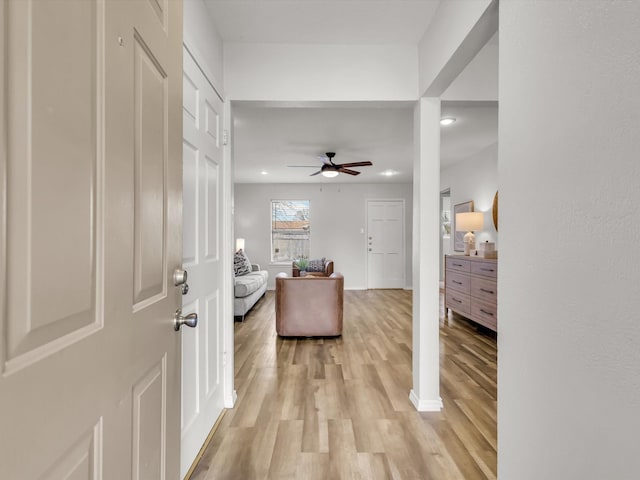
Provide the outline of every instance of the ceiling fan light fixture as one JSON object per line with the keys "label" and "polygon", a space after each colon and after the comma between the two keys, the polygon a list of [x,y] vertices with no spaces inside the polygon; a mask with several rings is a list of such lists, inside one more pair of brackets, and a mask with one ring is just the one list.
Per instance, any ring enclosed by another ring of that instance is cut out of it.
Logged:
{"label": "ceiling fan light fixture", "polygon": [[444,117],[440,120],[440,124],[443,126],[447,126],[452,124],[456,122],[456,118],[452,117]]}
{"label": "ceiling fan light fixture", "polygon": [[334,170],[323,170],[321,173],[324,177],[331,178],[338,176],[339,172]]}

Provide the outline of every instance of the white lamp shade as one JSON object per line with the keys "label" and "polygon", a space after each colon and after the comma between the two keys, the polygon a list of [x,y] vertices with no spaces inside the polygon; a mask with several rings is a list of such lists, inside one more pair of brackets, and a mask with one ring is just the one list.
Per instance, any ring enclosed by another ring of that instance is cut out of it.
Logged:
{"label": "white lamp shade", "polygon": [[484,219],[484,214],[481,212],[467,212],[463,213],[456,213],[456,231],[478,231],[483,229]]}
{"label": "white lamp shade", "polygon": [[244,250],[245,246],[245,239],[243,238],[237,238],[236,241],[236,251],[243,250]]}
{"label": "white lamp shade", "polygon": [[334,170],[325,170],[320,173],[325,177],[330,178],[332,178],[338,176],[339,172]]}

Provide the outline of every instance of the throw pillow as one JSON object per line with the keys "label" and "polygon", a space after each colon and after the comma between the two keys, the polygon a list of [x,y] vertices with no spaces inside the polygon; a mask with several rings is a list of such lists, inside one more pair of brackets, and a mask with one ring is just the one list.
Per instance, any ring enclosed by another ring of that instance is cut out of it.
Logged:
{"label": "throw pillow", "polygon": [[235,276],[240,276],[245,275],[251,272],[252,270],[251,264],[248,258],[241,248],[235,253],[234,258],[234,272]]}
{"label": "throw pillow", "polygon": [[324,270],[325,259],[324,257],[321,259],[313,259],[309,261],[309,264],[306,270],[312,272],[323,272]]}

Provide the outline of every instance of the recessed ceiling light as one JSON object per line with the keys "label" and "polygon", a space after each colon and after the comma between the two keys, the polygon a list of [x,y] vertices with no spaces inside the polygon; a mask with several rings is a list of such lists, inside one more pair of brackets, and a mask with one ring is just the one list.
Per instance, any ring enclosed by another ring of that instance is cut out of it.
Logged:
{"label": "recessed ceiling light", "polygon": [[259,172],[263,175],[267,175],[268,173],[268,172],[263,170],[264,171]]}
{"label": "recessed ceiling light", "polygon": [[381,171],[381,175],[386,176],[390,176],[397,175],[399,172],[392,170],[386,170],[382,172]]}
{"label": "recessed ceiling light", "polygon": [[444,126],[447,126],[453,124],[455,121],[456,123],[456,118],[452,117],[445,117],[440,120],[440,124]]}

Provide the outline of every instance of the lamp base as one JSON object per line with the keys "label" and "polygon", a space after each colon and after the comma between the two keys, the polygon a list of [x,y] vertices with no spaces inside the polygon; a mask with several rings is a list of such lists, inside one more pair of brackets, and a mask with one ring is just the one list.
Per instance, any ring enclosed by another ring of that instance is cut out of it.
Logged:
{"label": "lamp base", "polygon": [[471,232],[467,232],[464,237],[463,239],[464,243],[464,255],[469,256],[471,251],[476,249],[475,248],[475,235]]}

